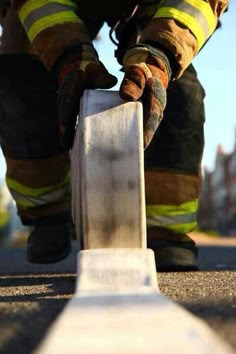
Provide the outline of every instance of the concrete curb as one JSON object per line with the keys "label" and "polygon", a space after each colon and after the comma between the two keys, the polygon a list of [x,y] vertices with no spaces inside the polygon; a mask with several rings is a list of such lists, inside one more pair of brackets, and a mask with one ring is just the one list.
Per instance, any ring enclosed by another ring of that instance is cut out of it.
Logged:
{"label": "concrete curb", "polygon": [[131,249],[109,249],[103,250],[80,251],[78,258],[78,275],[76,293],[52,327],[36,354],[120,354],[230,354],[234,354],[233,350],[225,343],[202,321],[168,299],[160,293],[156,283],[156,274],[154,256],[151,250]]}

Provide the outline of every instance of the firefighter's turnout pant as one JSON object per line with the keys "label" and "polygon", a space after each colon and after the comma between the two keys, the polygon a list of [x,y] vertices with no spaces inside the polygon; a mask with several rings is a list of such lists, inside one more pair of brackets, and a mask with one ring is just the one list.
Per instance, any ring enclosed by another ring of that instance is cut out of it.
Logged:
{"label": "firefighter's turnout pant", "polygon": [[[59,139],[57,115],[56,84],[51,74],[46,70],[37,57],[31,54],[31,48],[27,38],[13,10],[9,10],[3,22],[3,32],[1,40],[0,69],[0,141],[7,165],[6,181],[10,191],[17,205],[19,215],[25,224],[33,224],[38,219],[46,216],[70,211],[70,167],[69,152],[62,149]],[[168,90],[168,101],[163,120],[151,143],[145,152],[145,183],[146,195],[147,227],[151,228],[157,226],[172,230],[178,233],[185,233],[195,228],[197,211],[201,180],[200,166],[204,142],[203,136],[204,108],[203,104],[204,92],[198,80],[194,68],[190,65],[181,78],[171,83]],[[123,27],[118,27],[117,36],[120,41],[118,56],[124,52],[126,47],[134,41],[136,27],[131,25]],[[84,19],[92,39],[96,36],[103,23]],[[143,21],[141,27],[145,25]]]}

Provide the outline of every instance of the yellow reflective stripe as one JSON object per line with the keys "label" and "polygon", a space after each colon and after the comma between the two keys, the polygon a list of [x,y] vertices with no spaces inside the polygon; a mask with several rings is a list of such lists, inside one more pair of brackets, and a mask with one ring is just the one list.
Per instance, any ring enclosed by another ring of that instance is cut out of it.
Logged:
{"label": "yellow reflective stripe", "polygon": [[66,12],[61,12],[57,14],[49,15],[51,16],[46,16],[35,22],[30,28],[27,32],[29,38],[31,42],[35,39],[38,34],[44,30],[58,24],[69,23],[67,22],[74,23],[82,23],[81,21],[73,11],[64,11]]}
{"label": "yellow reflective stripe", "polygon": [[69,0],[58,0],[54,1],[46,0],[29,0],[31,1],[27,1],[20,9],[18,14],[21,22],[23,23],[28,15],[33,11],[39,8],[49,4],[52,3],[57,4],[67,5],[71,7],[76,7],[75,3]]}
{"label": "yellow reflective stripe", "polygon": [[45,6],[33,11],[28,15],[24,21],[24,27],[26,31],[30,31],[29,30],[33,24],[42,18],[43,18],[46,16],[50,16],[56,14],[57,14],[68,11],[68,9],[71,13],[71,8],[67,8],[69,7],[66,5],[57,4],[49,3],[49,4]]}
{"label": "yellow reflective stripe", "polygon": [[173,9],[174,8],[161,8],[158,12],[158,16],[154,16],[157,17],[167,17],[172,18],[180,22],[190,29],[191,31],[195,36],[197,40],[199,49],[201,48],[205,41],[205,36],[201,26],[193,17],[181,11]]}
{"label": "yellow reflective stripe", "polygon": [[146,205],[146,215],[149,216],[161,215],[166,216],[171,216],[189,214],[194,213],[197,211],[198,207],[198,199],[194,199],[194,200],[183,203],[179,205]]}
{"label": "yellow reflective stripe", "polygon": [[[193,231],[197,226],[197,221],[195,222],[183,224],[170,225],[166,225],[165,228],[166,229],[173,231],[177,233],[187,233]],[[158,225],[157,225],[149,224],[149,223],[147,219],[147,229],[150,229],[156,226],[160,226]]]}
{"label": "yellow reflective stripe", "polygon": [[196,230],[197,225],[197,221],[191,223],[189,223],[178,225],[171,225],[166,228],[170,230],[171,230],[177,233],[187,233],[193,231],[195,228]]}
{"label": "yellow reflective stripe", "polygon": [[59,24],[68,23],[82,23],[81,19],[77,16],[74,10],[76,6],[72,1],[68,0],[58,0],[54,1],[46,0],[31,0],[26,2],[19,11],[19,18],[25,29],[31,42],[32,42],[39,33],[46,29]]}
{"label": "yellow reflective stripe", "polygon": [[2,208],[0,208],[0,227],[2,227],[6,226],[9,221],[10,217],[9,213],[6,209]]}
{"label": "yellow reflective stripe", "polygon": [[71,191],[70,184],[68,184],[58,189],[42,195],[37,197],[27,196],[21,194],[12,190],[11,189],[11,193],[13,197],[17,203],[17,205],[24,205],[37,207],[35,206],[41,206],[46,204],[53,203],[63,200],[68,196]]}
{"label": "yellow reflective stripe", "polygon": [[28,200],[23,200],[15,198],[15,201],[17,205],[18,206],[24,209],[28,209],[26,208],[37,206],[34,203]]}
{"label": "yellow reflective stripe", "polygon": [[59,184],[52,186],[37,188],[28,187],[22,184],[7,177],[6,180],[8,188],[12,191],[15,191],[20,194],[27,196],[38,197],[42,195],[53,191],[59,189],[70,182],[71,174],[69,170],[68,172],[64,178]]}
{"label": "yellow reflective stripe", "polygon": [[209,3],[205,1],[199,0],[185,0],[185,2],[195,7],[202,12],[208,24],[210,32],[212,33],[215,29],[216,28],[217,20],[215,16]]}
{"label": "yellow reflective stripe", "polygon": [[192,212],[194,213],[187,213],[179,215],[171,215],[165,216],[167,215],[161,215],[155,214],[151,216],[147,216],[148,220],[148,223],[162,227],[163,225],[163,227],[167,225],[182,224],[193,222],[196,220],[197,216],[196,212]]}
{"label": "yellow reflective stripe", "polygon": [[174,231],[178,233],[184,233],[189,232],[196,228],[197,224],[197,217],[198,201],[196,198],[195,200],[183,203],[179,205],[147,205],[146,208],[147,228],[149,229],[153,227],[162,227]]}
{"label": "yellow reflective stripe", "polygon": [[162,4],[154,16],[154,18],[172,18],[181,23],[188,28],[193,33],[197,40],[199,49],[202,48],[201,47],[214,30],[216,26],[217,21],[210,6],[207,2],[200,0],[187,0],[183,1],[175,0],[165,0]]}

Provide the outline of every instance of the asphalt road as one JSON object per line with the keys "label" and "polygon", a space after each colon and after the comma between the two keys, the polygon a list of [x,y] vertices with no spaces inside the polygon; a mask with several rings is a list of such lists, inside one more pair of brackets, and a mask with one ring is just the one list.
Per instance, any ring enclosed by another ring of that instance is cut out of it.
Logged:
{"label": "asphalt road", "polygon": [[[0,354],[31,354],[39,344],[52,322],[62,310],[66,303],[72,296],[75,289],[76,271],[76,255],[78,251],[78,247],[75,243],[72,255],[64,261],[57,264],[44,266],[32,265],[26,262],[24,248],[0,248]],[[203,319],[223,338],[234,347],[236,352],[236,338],[235,334],[236,324],[236,243],[211,243],[203,242],[200,246],[199,263],[201,271],[185,273],[161,273],[157,275],[160,288],[163,294],[180,304],[199,317]]]}

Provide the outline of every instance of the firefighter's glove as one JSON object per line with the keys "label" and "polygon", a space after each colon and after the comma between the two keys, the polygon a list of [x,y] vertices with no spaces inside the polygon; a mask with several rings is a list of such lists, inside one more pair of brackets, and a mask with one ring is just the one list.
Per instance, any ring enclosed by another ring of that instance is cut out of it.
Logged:
{"label": "firefighter's glove", "polygon": [[168,59],[165,54],[161,51],[148,45],[138,45],[129,49],[126,53],[123,60],[123,64],[125,75],[120,87],[120,95],[122,99],[129,101],[136,101],[141,99],[143,106],[143,113],[144,145],[144,149],[148,146],[152,139],[154,134],[160,123],[163,117],[163,112],[166,105],[166,91],[171,75],[171,71]]}
{"label": "firefighter's glove", "polygon": [[57,67],[59,88],[58,91],[58,106],[59,124],[61,140],[63,147],[67,149],[71,148],[73,144],[76,122],[79,111],[80,99],[85,89],[107,89],[113,87],[117,82],[116,77],[110,74],[104,66],[99,60],[95,49],[89,45],[82,45],[77,52],[66,56],[59,65],[59,71]]}

